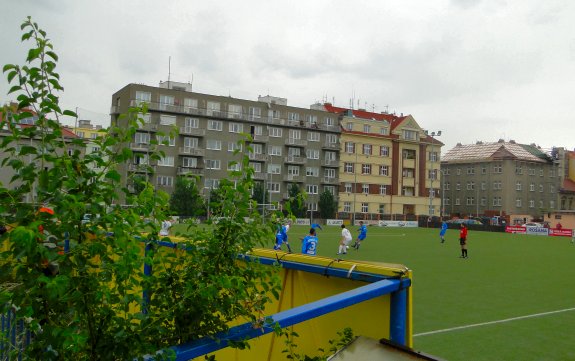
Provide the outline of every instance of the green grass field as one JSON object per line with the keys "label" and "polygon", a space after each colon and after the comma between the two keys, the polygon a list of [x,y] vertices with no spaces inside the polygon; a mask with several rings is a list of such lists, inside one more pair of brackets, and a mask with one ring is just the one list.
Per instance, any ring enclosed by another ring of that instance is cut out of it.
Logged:
{"label": "green grass field", "polygon": [[[551,237],[470,231],[468,239],[469,259],[461,259],[457,230],[448,230],[445,244],[440,244],[439,229],[411,228],[389,228],[369,227],[367,239],[359,251],[350,249],[344,258],[402,264],[413,270],[414,318],[414,349],[448,360],[575,360],[575,262],[575,246],[566,237]],[[336,258],[341,228],[334,226],[318,229],[319,255]],[[295,225],[289,232],[290,242],[294,251],[299,251],[300,239],[310,228]],[[351,227],[352,235],[357,237],[357,227]]]}

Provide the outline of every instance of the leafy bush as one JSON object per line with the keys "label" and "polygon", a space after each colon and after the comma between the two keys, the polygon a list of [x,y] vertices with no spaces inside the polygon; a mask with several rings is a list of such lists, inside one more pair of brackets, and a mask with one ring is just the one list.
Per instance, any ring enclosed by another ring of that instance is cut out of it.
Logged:
{"label": "leafy bush", "polygon": [[[103,137],[92,140],[100,150],[85,155],[85,140],[65,137],[60,122],[62,116],[76,116],[72,111],[60,109],[58,93],[63,91],[56,68],[58,58],[46,33],[29,18],[22,23],[23,39],[32,43],[24,66],[6,65],[3,70],[12,86],[10,93],[17,93],[17,109],[4,108],[0,125],[3,133],[0,145],[3,172],[11,168],[13,176],[9,184],[0,184],[0,224],[11,224],[12,229],[0,237],[4,245],[0,257],[0,314],[13,310],[33,333],[32,343],[23,350],[25,358],[48,360],[125,360],[137,358],[168,346],[211,335],[227,329],[227,322],[239,318],[257,321],[270,294],[277,295],[279,282],[274,269],[256,263],[237,263],[236,256],[273,237],[272,227],[261,220],[249,198],[253,182],[244,157],[246,174],[236,173],[231,175],[238,183],[223,182],[218,191],[217,217],[220,221],[207,227],[191,224],[179,250],[158,249],[155,242],[160,220],[167,218],[169,196],[140,179],[137,193],[130,193],[125,185],[133,181],[117,171],[117,166],[134,156],[127,146],[143,120],[137,115],[146,112],[146,107],[131,109],[125,116],[128,127],[111,126]],[[61,243],[67,238],[71,243],[70,252],[62,253],[45,247],[48,237]],[[158,160],[162,155],[155,143],[149,159]],[[35,118],[35,124],[25,127],[19,126],[25,118]],[[154,270],[150,276],[142,275],[143,263]],[[86,213],[96,215],[87,223],[81,221]],[[52,208],[54,214],[38,211],[41,206]],[[144,240],[152,252],[143,253]],[[119,205],[125,200],[131,207]]]}

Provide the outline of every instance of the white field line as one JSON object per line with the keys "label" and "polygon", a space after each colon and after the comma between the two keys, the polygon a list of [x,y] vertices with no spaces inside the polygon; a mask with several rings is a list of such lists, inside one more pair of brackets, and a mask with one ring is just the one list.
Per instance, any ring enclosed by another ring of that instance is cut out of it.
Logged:
{"label": "white field line", "polygon": [[575,311],[575,306],[574,308],[570,308],[559,310],[528,315],[499,320],[481,323],[462,326],[455,327],[446,329],[432,331],[415,334],[414,333],[413,337],[424,336],[441,333],[448,332],[465,329],[482,326],[495,324],[509,322],[524,319],[543,316],[559,313],[567,312],[571,311]]}
{"label": "white field line", "polygon": [[406,236],[405,232],[404,234],[387,234],[379,235],[376,237],[402,237]]}

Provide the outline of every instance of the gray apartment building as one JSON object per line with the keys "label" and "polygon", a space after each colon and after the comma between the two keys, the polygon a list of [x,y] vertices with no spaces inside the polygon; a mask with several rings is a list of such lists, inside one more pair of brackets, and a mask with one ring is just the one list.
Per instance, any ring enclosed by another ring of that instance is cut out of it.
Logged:
{"label": "gray apartment building", "polygon": [[[309,195],[306,201],[308,210],[317,210],[319,195],[325,190],[332,192],[337,200],[339,183],[340,139],[341,130],[336,115],[324,111],[322,105],[312,105],[310,109],[288,106],[285,98],[261,96],[255,101],[193,92],[190,84],[173,82],[162,82],[159,87],[136,84],[130,84],[113,94],[111,108],[112,124],[122,125],[123,119],[119,114],[126,113],[129,108],[144,103],[148,104],[148,113],[141,115],[145,122],[138,129],[130,146],[135,155],[132,161],[120,167],[120,172],[126,180],[136,173],[140,173],[159,188],[171,194],[177,176],[196,175],[200,180],[199,186],[204,192],[217,187],[221,179],[228,177],[228,170],[240,170],[239,154],[233,155],[236,150],[245,151],[238,142],[246,137],[242,134],[250,134],[253,140],[249,144],[252,150],[248,153],[255,180],[263,183],[270,203],[281,202],[288,198],[288,191],[292,184],[296,184]],[[158,161],[150,161],[147,156],[152,138],[165,144],[160,146],[165,153],[165,157]],[[159,136],[158,131],[167,134],[175,127],[178,131],[175,137]]]}
{"label": "gray apartment building", "polygon": [[514,141],[500,141],[489,143],[479,142],[469,145],[459,144],[444,155],[441,162],[441,168],[443,183],[442,207],[445,215],[462,217],[471,216],[505,216],[512,224],[542,218],[545,213],[555,210],[558,206],[557,199],[560,181],[558,174],[558,164],[551,156],[534,145],[519,144]]}

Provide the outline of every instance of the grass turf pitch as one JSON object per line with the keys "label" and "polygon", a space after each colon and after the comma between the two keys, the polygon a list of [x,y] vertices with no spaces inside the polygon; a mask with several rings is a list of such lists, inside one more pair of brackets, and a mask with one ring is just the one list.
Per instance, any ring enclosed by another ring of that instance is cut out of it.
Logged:
{"label": "grass turf pitch", "polygon": [[[413,287],[414,295],[414,349],[448,360],[575,360],[575,251],[575,247],[567,237],[552,237],[473,231],[469,231],[468,241],[469,259],[461,259],[457,230],[448,230],[445,244],[440,244],[439,229],[368,227],[368,235],[358,252],[350,248],[347,255],[336,255],[341,231],[337,226],[325,226],[318,232],[318,254],[327,257],[396,263],[403,264],[414,271]],[[288,233],[293,252],[300,252],[300,238],[306,235],[309,227],[293,226]],[[561,312],[488,324],[425,335],[424,333],[545,313],[552,311]],[[357,227],[350,227],[353,237],[357,237]]]}

